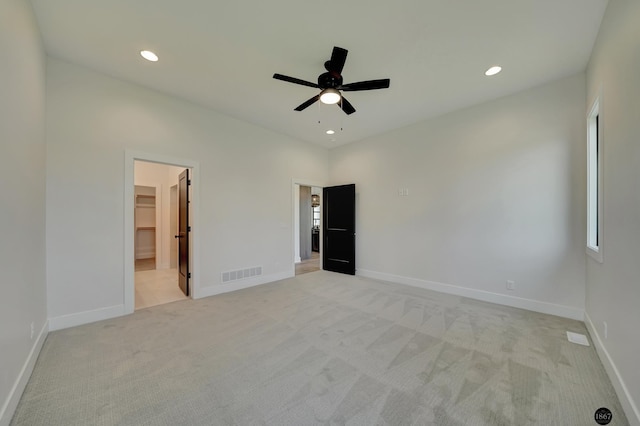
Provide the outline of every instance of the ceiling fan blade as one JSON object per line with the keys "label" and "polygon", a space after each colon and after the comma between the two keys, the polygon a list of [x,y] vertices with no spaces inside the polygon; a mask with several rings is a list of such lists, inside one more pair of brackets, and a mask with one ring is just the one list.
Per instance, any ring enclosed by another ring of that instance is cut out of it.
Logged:
{"label": "ceiling fan blade", "polygon": [[349,115],[355,112],[356,110],[348,100],[342,96],[341,95],[341,99],[338,101],[337,105],[348,115]]}
{"label": "ceiling fan blade", "polygon": [[276,79],[292,83],[311,87],[315,88],[319,88],[319,86],[315,83],[310,82],[306,81],[296,78],[283,75],[276,73],[273,76],[274,79]]}
{"label": "ceiling fan blade", "polygon": [[343,85],[338,89],[345,91],[360,91],[369,90],[389,88],[390,84],[390,79],[380,79],[378,80],[372,80],[353,83]]}
{"label": "ceiling fan blade", "polygon": [[305,109],[311,105],[319,100],[320,96],[319,94],[315,96],[306,101],[294,109],[296,111],[301,111]]}
{"label": "ceiling fan blade", "polygon": [[348,51],[345,49],[336,46],[333,49],[331,58],[329,62],[329,67],[326,69],[330,72],[335,72],[341,74],[345,63]]}

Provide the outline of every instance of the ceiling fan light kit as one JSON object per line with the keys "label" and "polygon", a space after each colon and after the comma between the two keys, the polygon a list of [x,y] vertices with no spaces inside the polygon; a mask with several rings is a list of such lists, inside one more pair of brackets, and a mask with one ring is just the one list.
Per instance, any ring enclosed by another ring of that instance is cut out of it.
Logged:
{"label": "ceiling fan light kit", "polygon": [[341,97],[340,92],[337,90],[332,88],[328,88],[323,90],[320,95],[320,101],[325,104],[335,104],[339,102]]}
{"label": "ceiling fan light kit", "polygon": [[347,84],[343,84],[343,79],[341,74],[345,63],[348,51],[339,47],[334,47],[332,53],[331,59],[324,63],[326,72],[318,76],[318,84],[276,73],[272,78],[292,83],[311,87],[321,89],[320,94],[316,95],[295,108],[296,111],[302,111],[319,100],[323,103],[328,104],[336,104],[348,115],[354,113],[356,110],[346,98],[342,96],[341,91],[359,91],[381,89],[390,87],[390,79],[370,80]]}

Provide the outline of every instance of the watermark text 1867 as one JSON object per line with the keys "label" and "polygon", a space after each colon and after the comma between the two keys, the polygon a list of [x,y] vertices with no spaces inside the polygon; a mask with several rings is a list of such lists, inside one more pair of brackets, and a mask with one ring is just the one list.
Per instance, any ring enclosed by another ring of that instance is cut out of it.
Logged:
{"label": "watermark text 1867", "polygon": [[612,414],[610,410],[607,408],[604,407],[597,409],[594,415],[594,419],[597,424],[602,425],[607,425],[611,422],[612,418]]}

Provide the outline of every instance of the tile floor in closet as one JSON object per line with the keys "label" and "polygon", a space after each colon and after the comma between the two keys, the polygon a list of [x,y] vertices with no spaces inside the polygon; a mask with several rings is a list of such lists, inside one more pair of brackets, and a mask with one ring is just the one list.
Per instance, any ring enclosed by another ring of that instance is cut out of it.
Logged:
{"label": "tile floor in closet", "polygon": [[177,269],[167,269],[155,270],[155,259],[143,259],[141,260],[136,260],[135,283],[135,308],[136,310],[148,307],[185,299],[187,298],[178,286],[178,274]]}

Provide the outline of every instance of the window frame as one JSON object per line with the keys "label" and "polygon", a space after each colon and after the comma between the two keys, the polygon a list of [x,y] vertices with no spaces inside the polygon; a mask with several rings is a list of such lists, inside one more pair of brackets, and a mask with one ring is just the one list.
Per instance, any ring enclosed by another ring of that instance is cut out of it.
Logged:
{"label": "window frame", "polygon": [[604,198],[603,183],[603,114],[601,97],[599,96],[592,104],[587,117],[587,240],[586,251],[588,255],[599,263],[603,263],[603,202]]}

